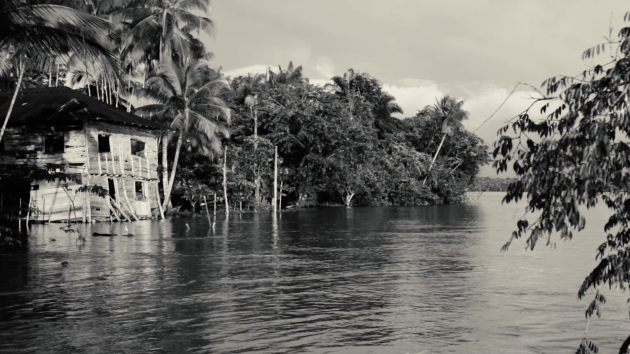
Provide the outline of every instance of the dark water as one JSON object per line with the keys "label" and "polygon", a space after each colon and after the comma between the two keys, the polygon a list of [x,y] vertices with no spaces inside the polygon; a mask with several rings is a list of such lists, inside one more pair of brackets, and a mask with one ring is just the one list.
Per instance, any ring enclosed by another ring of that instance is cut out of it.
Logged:
{"label": "dark water", "polygon": [[[22,255],[0,255],[0,353],[465,353],[574,353],[587,325],[583,314],[589,300],[577,301],[577,288],[594,264],[595,247],[603,240],[604,209],[588,213],[587,230],[568,243],[560,242],[555,250],[543,247],[526,253],[522,242],[505,254],[499,251],[523,211],[522,206],[500,206],[501,193],[485,193],[473,203],[460,205],[384,208],[334,208],[284,213],[275,222],[269,214],[219,216],[214,233],[204,218],[113,224],[95,224],[84,232],[122,232],[125,224],[136,237],[96,238],[89,236],[85,248],[76,248],[74,235],[63,234],[57,225],[33,227],[30,252]],[[601,319],[592,320],[588,337],[600,345],[601,353],[616,352],[630,330],[625,293],[607,291],[608,300]],[[191,231],[185,231],[184,223],[190,223]],[[67,269],[59,263],[69,261]]]}

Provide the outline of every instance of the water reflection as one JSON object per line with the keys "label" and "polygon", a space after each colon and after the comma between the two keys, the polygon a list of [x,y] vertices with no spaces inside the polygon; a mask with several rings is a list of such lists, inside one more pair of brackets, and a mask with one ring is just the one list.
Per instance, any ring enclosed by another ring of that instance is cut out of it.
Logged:
{"label": "water reflection", "polygon": [[[83,232],[125,233],[124,225],[135,237],[89,237],[85,248],[76,248],[74,235],[65,235],[55,226],[34,225],[29,253],[0,256],[0,352],[58,353],[77,352],[173,353],[190,351],[200,353],[404,353],[492,352],[533,353],[571,350],[583,331],[583,303],[575,303],[575,290],[589,265],[583,261],[585,253],[590,260],[591,243],[571,243],[566,253],[551,254],[547,251],[500,253],[499,249],[515,222],[514,209],[482,196],[478,202],[468,205],[386,208],[332,208],[291,212],[274,215],[248,213],[214,217],[215,226],[213,230],[207,218],[173,218],[163,221],[87,225]],[[626,333],[593,329],[593,335],[613,349]],[[620,325],[616,314],[607,313],[599,322]],[[70,262],[67,268],[60,267],[63,260]]]}

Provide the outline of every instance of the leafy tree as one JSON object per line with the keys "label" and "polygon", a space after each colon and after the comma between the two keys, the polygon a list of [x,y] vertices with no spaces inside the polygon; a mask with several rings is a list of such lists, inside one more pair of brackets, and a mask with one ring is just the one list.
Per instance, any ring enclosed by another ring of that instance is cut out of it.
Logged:
{"label": "leafy tree", "polygon": [[[627,77],[630,72],[630,26],[619,31],[619,38],[586,50],[582,59],[589,59],[609,48],[611,60],[606,59],[606,64],[599,64],[575,76],[556,76],[542,82],[547,91],[507,125],[498,130],[500,137],[495,144],[493,165],[499,173],[505,171],[511,166],[519,179],[509,185],[504,202],[517,201],[524,198],[529,212],[539,214],[535,221],[519,220],[509,242],[502,248],[506,251],[515,240],[524,237],[527,248],[533,249],[541,241],[555,248],[554,231],[563,240],[572,239],[574,231],[584,230],[586,222],[583,213],[584,208],[594,208],[601,200],[612,214],[604,227],[605,239],[595,252],[599,263],[584,280],[578,291],[578,298],[583,299],[589,292],[595,292],[593,300],[587,308],[586,317],[590,320],[593,314],[601,315],[599,307],[606,299],[599,289],[603,283],[626,290],[630,281],[630,176],[629,115],[630,85]],[[585,334],[577,353],[597,352],[595,345],[588,341]],[[630,337],[622,345],[619,353],[627,353]],[[507,134],[511,127],[515,134]],[[630,12],[624,18],[630,19]]]}

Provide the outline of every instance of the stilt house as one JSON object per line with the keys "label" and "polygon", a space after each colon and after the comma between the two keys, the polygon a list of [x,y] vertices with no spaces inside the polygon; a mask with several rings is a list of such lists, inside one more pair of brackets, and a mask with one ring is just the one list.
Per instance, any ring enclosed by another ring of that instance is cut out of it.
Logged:
{"label": "stilt house", "polygon": [[[66,189],[59,180],[53,182],[41,181],[32,182],[29,201],[31,211],[30,220],[57,221],[68,219],[72,199],[76,214],[72,213],[70,217],[91,221],[105,221],[111,218],[133,220],[159,215],[158,167],[158,138],[167,128],[157,123],[137,116],[66,87],[23,89],[18,94],[5,135],[0,142],[0,169],[16,165],[26,165],[52,168],[73,176],[76,181],[68,181]],[[109,194],[106,198],[90,193],[76,193],[76,188],[85,184],[102,186]],[[0,92],[0,114],[5,117],[14,92]]]}

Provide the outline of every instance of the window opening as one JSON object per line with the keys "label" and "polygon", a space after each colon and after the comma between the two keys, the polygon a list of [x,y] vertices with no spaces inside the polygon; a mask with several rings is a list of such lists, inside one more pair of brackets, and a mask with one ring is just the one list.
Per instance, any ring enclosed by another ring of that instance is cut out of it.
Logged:
{"label": "window opening", "polygon": [[131,154],[136,156],[145,157],[145,143],[134,139],[130,139],[131,147]]}
{"label": "window opening", "polygon": [[98,137],[98,141],[99,153],[111,152],[110,147],[110,137],[109,135],[99,134]]}
{"label": "window opening", "polygon": [[49,154],[64,153],[64,136],[63,132],[58,132],[58,133],[46,135],[44,137],[44,154]]}

